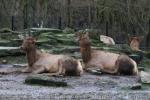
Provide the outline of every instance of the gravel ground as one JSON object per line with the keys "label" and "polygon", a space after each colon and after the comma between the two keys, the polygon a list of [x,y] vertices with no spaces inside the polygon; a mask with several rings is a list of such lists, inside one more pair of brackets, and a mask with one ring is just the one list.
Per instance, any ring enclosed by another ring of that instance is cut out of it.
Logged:
{"label": "gravel ground", "polygon": [[80,100],[78,99],[85,100],[134,100],[150,100],[150,87],[146,88],[143,88],[139,90],[132,90],[128,87],[135,85],[134,84],[138,83],[140,77],[136,76],[123,76],[103,75],[93,75],[86,73],[80,77],[65,77],[64,80],[70,85],[67,87],[56,87],[36,86],[23,84],[25,79],[29,74],[15,73],[11,73],[13,74],[4,75],[0,75],[0,100],[54,100],[54,99],[58,100],[75,99]]}

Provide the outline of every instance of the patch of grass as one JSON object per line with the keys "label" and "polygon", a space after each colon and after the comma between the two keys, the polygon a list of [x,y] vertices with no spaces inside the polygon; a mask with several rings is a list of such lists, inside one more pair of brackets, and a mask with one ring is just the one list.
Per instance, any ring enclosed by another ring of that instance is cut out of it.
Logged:
{"label": "patch of grass", "polygon": [[145,56],[150,59],[150,52],[145,52]]}
{"label": "patch of grass", "polygon": [[140,65],[138,66],[142,66],[142,67],[150,69],[150,59],[144,58]]}
{"label": "patch of grass", "polygon": [[142,84],[142,89],[145,90],[150,88],[150,84]]}

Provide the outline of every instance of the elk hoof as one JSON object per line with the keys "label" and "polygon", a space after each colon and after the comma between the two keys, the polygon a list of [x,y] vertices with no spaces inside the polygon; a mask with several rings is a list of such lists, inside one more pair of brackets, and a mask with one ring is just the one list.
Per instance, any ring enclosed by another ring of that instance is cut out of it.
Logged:
{"label": "elk hoof", "polygon": [[21,72],[26,73],[32,72],[31,71],[31,69],[27,67],[28,68],[26,68],[22,70],[21,71]]}
{"label": "elk hoof", "polygon": [[1,75],[7,75],[9,73],[4,71],[2,72],[0,72]]}

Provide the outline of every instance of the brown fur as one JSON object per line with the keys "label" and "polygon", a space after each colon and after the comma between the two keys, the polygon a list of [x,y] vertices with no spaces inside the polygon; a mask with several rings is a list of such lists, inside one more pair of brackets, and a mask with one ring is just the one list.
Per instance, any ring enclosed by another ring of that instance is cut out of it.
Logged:
{"label": "brown fur", "polygon": [[82,36],[81,36],[79,41],[80,43],[80,48],[81,46],[80,50],[82,57],[84,63],[87,63],[91,58],[91,43],[89,37],[88,37],[86,33],[86,35],[82,34]]}
{"label": "brown fur", "polygon": [[[79,73],[78,70],[73,70],[76,69],[77,69],[78,64],[76,60],[73,58],[67,57],[61,60],[62,64],[62,66],[65,70],[65,74],[68,75],[80,75],[80,71]],[[71,67],[70,68],[70,66],[71,66]]]}
{"label": "brown fur", "polygon": [[134,51],[141,51],[139,48],[141,42],[143,38],[144,37],[133,37],[129,39],[131,49]]}
{"label": "brown fur", "polygon": [[104,72],[112,74],[120,73],[121,74],[127,74],[131,72],[138,74],[136,73],[138,72],[136,63],[130,58],[128,56],[122,55],[117,54],[103,51],[99,50],[91,50],[91,46],[89,36],[88,38],[88,33],[85,34],[80,37],[80,50],[84,64],[86,69],[92,67],[97,67],[99,68]]}
{"label": "brown fur", "polygon": [[22,49],[26,52],[26,55],[28,63],[28,67],[21,71],[24,72],[31,72],[32,71],[32,67],[35,62],[40,58],[41,55],[42,57],[42,53],[40,51],[36,50],[35,42],[36,40],[31,37],[29,37],[25,39],[24,38],[21,48]]}
{"label": "brown fur", "polygon": [[74,72],[73,76],[74,75],[78,75],[82,74],[83,70],[82,71],[82,67],[79,61],[71,57],[63,55],[56,55],[45,53],[41,53],[40,51],[36,50],[35,45],[35,40],[31,37],[27,37],[29,38],[24,39],[22,46],[21,46],[24,51],[26,52],[28,63],[28,67],[21,72],[25,72],[40,73],[42,73],[46,72],[51,73],[48,75],[54,75],[65,74],[69,72]]}
{"label": "brown fur", "polygon": [[126,55],[120,55],[117,60],[116,62],[116,66],[118,66],[118,73],[124,75],[133,75],[134,73],[133,72],[134,68],[134,64],[128,62],[131,62],[131,58],[130,60],[129,57]]}

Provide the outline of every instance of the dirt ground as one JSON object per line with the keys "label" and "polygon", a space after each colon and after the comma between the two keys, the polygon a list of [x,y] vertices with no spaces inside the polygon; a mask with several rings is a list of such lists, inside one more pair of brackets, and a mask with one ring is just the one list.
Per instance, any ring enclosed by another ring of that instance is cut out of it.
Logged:
{"label": "dirt ground", "polygon": [[[28,85],[24,83],[25,79],[29,74],[17,73],[11,73],[13,74],[1,75],[0,76],[0,100],[56,100],[64,100],[68,99],[68,100],[72,99],[77,100],[123,100],[150,100],[150,87],[143,87],[142,85],[142,89],[136,90],[131,90],[130,87],[139,82],[139,77],[137,76],[123,76],[103,75],[92,75],[88,73],[86,73],[80,77],[68,77],[62,78],[70,85],[66,87],[52,87],[32,85]],[[10,68],[10,70],[15,70],[12,68]]]}

